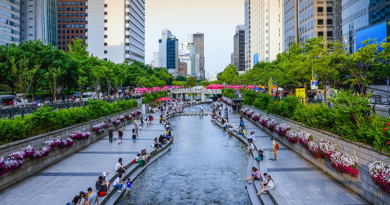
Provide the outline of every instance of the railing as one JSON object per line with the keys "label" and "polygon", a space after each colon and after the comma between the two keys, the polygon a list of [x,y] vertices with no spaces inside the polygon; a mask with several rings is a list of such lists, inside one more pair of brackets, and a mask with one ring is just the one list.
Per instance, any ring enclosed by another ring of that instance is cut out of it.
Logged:
{"label": "railing", "polygon": [[[0,119],[8,118],[11,119],[15,117],[15,116],[19,116],[23,117],[27,115],[31,114],[39,108],[38,106],[29,105],[25,107],[22,106],[24,105],[17,105],[19,106],[15,106],[7,108],[0,109]],[[67,109],[75,107],[85,107],[88,105],[88,101],[76,102],[61,102],[63,101],[54,103],[50,102],[51,103],[45,103],[45,105],[53,108],[53,112],[55,110],[63,109]],[[120,100],[126,100],[139,99],[142,97],[140,96],[129,96],[131,97],[126,97],[111,99],[103,99],[103,101],[110,103],[112,103],[119,99]],[[89,99],[92,100],[94,99]]]}

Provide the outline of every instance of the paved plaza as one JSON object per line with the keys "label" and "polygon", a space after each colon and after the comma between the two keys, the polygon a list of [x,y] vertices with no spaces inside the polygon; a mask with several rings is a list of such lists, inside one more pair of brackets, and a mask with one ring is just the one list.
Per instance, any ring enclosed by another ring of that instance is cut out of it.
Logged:
{"label": "paved plaza", "polygon": [[24,204],[32,205],[55,204],[60,204],[64,205],[69,202],[81,191],[87,192],[87,188],[91,186],[96,193],[95,183],[100,175],[104,172],[107,172],[107,181],[116,174],[114,168],[119,158],[123,158],[123,165],[127,165],[135,159],[137,153],[146,148],[148,154],[154,150],[151,146],[154,142],[154,138],[159,136],[164,133],[164,127],[158,121],[158,116],[156,113],[153,124],[148,127],[144,126],[137,139],[137,141],[134,145],[131,138],[131,130],[135,124],[130,124],[126,126],[126,131],[124,131],[123,144],[119,145],[117,140],[110,144],[107,136],[98,141],[60,161],[23,181],[1,192],[0,195],[1,200],[0,204]]}
{"label": "paved plaza", "polygon": [[[261,163],[266,163],[267,167],[267,172],[274,179],[275,187],[289,204],[294,205],[323,205],[327,204],[331,205],[340,204],[346,204],[350,205],[357,204],[371,204],[329,175],[324,172],[303,158],[293,151],[287,148],[281,143],[277,141],[280,147],[277,153],[277,161],[268,160],[271,155],[273,158],[271,136],[248,120],[244,118],[244,122],[248,127],[248,133],[255,132],[255,144],[257,148],[264,150],[265,157]],[[230,114],[229,119],[229,124],[232,124],[234,128],[239,126],[239,114]]]}

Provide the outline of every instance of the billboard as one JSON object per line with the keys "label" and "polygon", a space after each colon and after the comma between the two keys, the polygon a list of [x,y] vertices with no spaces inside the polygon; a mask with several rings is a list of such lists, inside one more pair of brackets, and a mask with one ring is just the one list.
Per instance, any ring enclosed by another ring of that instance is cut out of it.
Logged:
{"label": "billboard", "polygon": [[191,52],[190,50],[179,50],[179,56],[190,56]]}
{"label": "billboard", "polygon": [[[386,39],[387,35],[387,22],[385,22],[368,28],[357,31],[356,32],[356,51],[357,51],[365,45],[360,44],[365,40],[370,39],[374,41],[372,42],[377,42],[379,43]],[[384,49],[380,47],[378,48],[378,52],[380,52]]]}

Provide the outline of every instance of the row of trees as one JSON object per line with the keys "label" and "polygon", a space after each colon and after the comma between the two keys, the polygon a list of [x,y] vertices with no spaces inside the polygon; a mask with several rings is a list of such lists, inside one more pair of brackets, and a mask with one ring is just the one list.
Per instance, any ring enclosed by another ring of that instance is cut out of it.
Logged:
{"label": "row of trees", "polygon": [[99,59],[86,51],[86,46],[82,47],[82,39],[72,41],[74,42],[69,46],[69,52],[66,53],[50,44],[46,45],[38,40],[22,42],[18,45],[14,44],[0,46],[0,80],[1,84],[10,86],[14,94],[15,88],[19,92],[23,93],[24,100],[30,90],[33,99],[37,89],[50,90],[55,101],[58,86],[68,87],[68,90],[79,90],[81,96],[87,87],[97,90],[99,86],[105,86],[109,92],[111,87],[128,86],[156,87],[159,86],[171,85],[173,80],[173,75],[169,74],[166,68],[152,68],[136,61],[131,63],[127,61],[120,63]]}
{"label": "row of trees", "polygon": [[[217,79],[229,84],[256,84],[267,85],[270,79],[276,80],[277,85],[292,91],[294,88],[301,87],[307,88],[312,76],[312,71],[316,74],[319,81],[320,86],[325,87],[337,81],[342,81],[346,84],[356,85],[359,91],[365,93],[366,87],[375,78],[389,76],[390,72],[388,61],[390,60],[390,44],[384,41],[379,43],[369,39],[363,42],[363,47],[356,52],[352,54],[347,53],[339,42],[328,42],[321,37],[309,39],[305,42],[295,43],[288,50],[277,55],[277,59],[272,62],[261,62],[256,64],[252,69],[241,75],[238,74],[235,66],[231,65],[227,66],[223,72],[220,72]],[[383,50],[378,52],[381,48]]]}

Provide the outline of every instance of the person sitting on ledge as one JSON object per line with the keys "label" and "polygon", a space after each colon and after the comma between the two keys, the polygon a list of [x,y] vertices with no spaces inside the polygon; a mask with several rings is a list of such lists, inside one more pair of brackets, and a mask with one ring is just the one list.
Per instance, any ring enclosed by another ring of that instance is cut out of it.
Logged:
{"label": "person sitting on ledge", "polygon": [[157,136],[154,140],[154,148],[158,149],[158,147],[162,148],[161,144],[159,144],[159,142],[157,138]]}
{"label": "person sitting on ledge", "polygon": [[268,175],[267,179],[268,181],[267,186],[263,186],[263,189],[256,195],[261,195],[262,193],[266,191],[268,192],[270,190],[274,189],[274,182],[270,175]]}
{"label": "person sitting on ledge", "polygon": [[122,192],[122,187],[124,183],[125,185],[125,182],[121,181],[122,175],[123,174],[119,174],[117,178],[115,179],[113,183],[113,187],[118,188],[118,192]]}
{"label": "person sitting on ledge", "polygon": [[162,144],[166,144],[166,141],[163,135],[160,135],[159,140],[160,143]]}
{"label": "person sitting on ledge", "polygon": [[252,169],[252,173],[250,177],[244,180],[247,182],[249,182],[251,180],[260,180],[261,176],[260,172],[259,171],[256,167],[253,167]]}
{"label": "person sitting on ledge", "polygon": [[250,137],[247,137],[248,143],[251,142],[255,141],[254,140],[254,132],[251,132],[251,133]]}
{"label": "person sitting on ledge", "polygon": [[100,192],[105,192],[106,194],[109,193],[105,184],[103,181],[103,177],[101,176],[99,176],[97,181],[96,182],[95,187],[96,185],[96,189],[98,193],[98,196]]}
{"label": "person sitting on ledge", "polygon": [[115,166],[115,171],[121,174],[126,172],[126,169],[125,168],[122,164],[122,158],[119,158],[118,162]]}
{"label": "person sitting on ledge", "polygon": [[143,168],[143,166],[145,162],[142,158],[142,155],[141,154],[137,154],[136,159],[136,163],[139,163],[141,168],[142,166]]}
{"label": "person sitting on ledge", "polygon": [[231,135],[233,131],[233,128],[230,124],[228,127],[227,134]]}
{"label": "person sitting on ledge", "polygon": [[264,156],[264,151],[260,150],[259,151],[259,156],[260,157],[256,158],[257,163],[259,164],[259,162],[263,160]]}
{"label": "person sitting on ledge", "polygon": [[150,155],[148,153],[147,155],[146,149],[142,150],[141,149],[141,154],[143,157],[143,161],[144,159],[145,163],[147,163]]}
{"label": "person sitting on ledge", "polygon": [[254,144],[251,142],[250,141],[248,146],[247,147],[247,151],[248,149],[247,154],[248,154],[255,149]]}
{"label": "person sitting on ledge", "polygon": [[262,174],[264,175],[263,181],[261,183],[262,188],[263,188],[267,185],[268,181],[268,177],[267,173]]}
{"label": "person sitting on ledge", "polygon": [[239,137],[240,136],[244,136],[243,129],[240,129],[239,127],[238,132]]}

